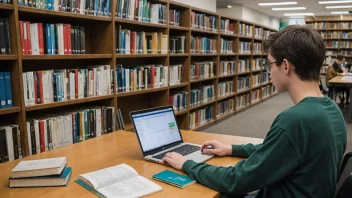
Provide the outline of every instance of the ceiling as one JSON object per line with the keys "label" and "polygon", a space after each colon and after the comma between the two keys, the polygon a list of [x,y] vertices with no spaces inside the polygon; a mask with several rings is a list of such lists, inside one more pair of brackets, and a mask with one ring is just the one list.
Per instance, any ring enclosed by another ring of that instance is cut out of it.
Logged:
{"label": "ceiling", "polygon": [[[352,5],[352,3],[334,4],[318,4],[318,1],[327,1],[325,0],[216,0],[217,6],[217,8],[226,8],[228,4],[229,5],[237,5],[235,4],[243,5],[247,7],[251,8],[260,12],[274,17],[279,18],[285,17],[283,13],[314,13],[316,17],[317,16],[325,16],[332,15],[331,12],[334,11],[347,11],[352,10],[352,8],[334,9],[328,9],[324,8],[327,6],[344,5]],[[290,1],[294,1],[298,3],[295,5],[267,6],[259,6],[258,3],[284,2],[292,2]],[[274,11],[270,8],[274,8],[272,7],[306,7],[306,10],[300,10],[280,11]]]}

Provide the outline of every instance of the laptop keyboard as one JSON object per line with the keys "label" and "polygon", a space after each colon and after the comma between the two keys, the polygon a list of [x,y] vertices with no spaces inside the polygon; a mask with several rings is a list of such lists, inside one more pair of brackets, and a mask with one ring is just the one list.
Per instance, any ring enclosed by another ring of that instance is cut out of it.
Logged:
{"label": "laptop keyboard", "polygon": [[201,147],[192,145],[186,144],[185,145],[178,147],[174,149],[169,150],[163,153],[153,156],[154,158],[161,159],[168,153],[171,152],[175,152],[180,154],[184,156],[186,155],[194,152],[200,150],[200,148]]}

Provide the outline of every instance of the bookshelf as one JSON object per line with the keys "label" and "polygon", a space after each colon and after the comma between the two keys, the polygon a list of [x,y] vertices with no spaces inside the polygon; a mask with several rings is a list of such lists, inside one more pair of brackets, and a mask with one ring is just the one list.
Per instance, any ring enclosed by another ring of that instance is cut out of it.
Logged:
{"label": "bookshelf", "polygon": [[[86,15],[75,13],[40,9],[18,5],[18,1],[13,1],[13,5],[0,4],[0,17],[5,17],[9,19],[12,53],[7,55],[0,55],[0,72],[11,71],[13,108],[0,109],[0,119],[6,124],[18,124],[21,132],[21,144],[23,156],[28,156],[27,120],[32,117],[66,111],[75,108],[86,108],[97,106],[103,106],[114,107],[116,113],[120,108],[125,125],[125,130],[134,131],[129,115],[130,111],[169,105],[170,94],[188,92],[186,99],[187,103],[184,109],[175,112],[178,123],[181,129],[190,129],[190,115],[197,111],[202,111],[205,107],[210,120],[193,126],[190,130],[197,130],[211,125],[240,112],[265,99],[261,95],[263,86],[270,86],[270,95],[266,99],[276,94],[272,90],[271,81],[254,87],[250,86],[245,90],[237,90],[238,77],[250,77],[254,75],[261,75],[264,71],[260,63],[259,69],[252,70],[252,60],[257,59],[264,59],[266,55],[262,52],[254,54],[252,48],[255,43],[262,43],[264,39],[264,34],[256,38],[254,33],[255,27],[272,32],[276,30],[256,24],[231,17],[221,15],[168,0],[149,0],[153,4],[162,4],[166,8],[165,24],[152,23],[116,17],[116,1],[111,1],[111,17]],[[138,65],[150,65],[152,64],[166,66],[169,72],[168,76],[170,80],[170,68],[182,65],[181,80],[177,83],[155,88],[150,88],[125,92],[119,91],[114,78],[113,93],[107,95],[95,96],[42,104],[25,105],[24,95],[23,74],[27,72],[42,70],[76,69],[92,65],[109,65],[115,77],[116,73],[120,67],[128,69]],[[59,55],[22,55],[20,21],[27,21],[35,23],[64,23],[85,27],[85,54]],[[118,52],[119,37],[117,33],[119,26],[123,29],[140,32],[158,32],[168,36],[166,53],[146,53],[124,54]],[[196,106],[190,106],[190,91],[205,86],[214,86],[214,97]],[[215,42],[211,53],[204,51],[197,53],[191,51],[191,36],[211,39]],[[213,64],[213,74],[205,78],[191,80],[191,69],[192,65],[205,62]],[[194,28],[191,23],[192,13],[203,15],[210,18],[213,26],[209,28]],[[182,43],[184,50],[173,52],[169,51],[171,37]],[[232,82],[231,90],[220,97],[218,88],[219,84]],[[248,105],[237,107],[237,96],[249,93]],[[170,24],[169,9],[178,11],[179,24]],[[221,62],[226,68],[228,64],[234,63],[235,70],[222,75],[219,70]],[[249,71],[239,72],[238,67],[239,60],[249,60]],[[233,110],[225,113],[216,112],[219,103],[233,106]],[[240,24],[249,25],[252,29],[252,35],[240,35]],[[248,53],[240,53],[240,42],[247,42],[250,48]],[[255,89],[260,91],[258,100],[252,103],[252,93]],[[222,52],[221,38],[227,42],[226,52]]]}

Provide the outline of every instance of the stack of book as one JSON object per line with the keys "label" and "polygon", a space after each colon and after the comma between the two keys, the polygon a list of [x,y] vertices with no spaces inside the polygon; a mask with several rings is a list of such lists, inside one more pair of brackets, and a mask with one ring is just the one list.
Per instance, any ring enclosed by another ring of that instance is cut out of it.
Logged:
{"label": "stack of book", "polygon": [[72,167],[66,167],[66,157],[60,157],[58,158],[52,158],[48,159],[36,160],[21,161],[11,172],[11,176],[9,180],[9,187],[41,187],[66,186],[70,179],[72,172]]}
{"label": "stack of book", "polygon": [[21,134],[18,125],[2,125],[4,126],[0,126],[0,163],[22,158],[22,157]]}

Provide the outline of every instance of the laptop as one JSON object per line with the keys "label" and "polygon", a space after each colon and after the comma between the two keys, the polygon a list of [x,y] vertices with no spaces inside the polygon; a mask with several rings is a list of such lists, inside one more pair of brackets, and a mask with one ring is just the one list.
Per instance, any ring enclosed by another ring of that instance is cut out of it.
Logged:
{"label": "laptop", "polygon": [[214,155],[204,154],[200,152],[201,145],[190,143],[184,142],[176,121],[174,112],[172,106],[165,106],[161,107],[143,110],[131,112],[130,116],[135,129],[140,146],[145,160],[163,164],[162,159],[166,153],[171,152],[176,152],[196,162],[204,162],[214,157]]}

